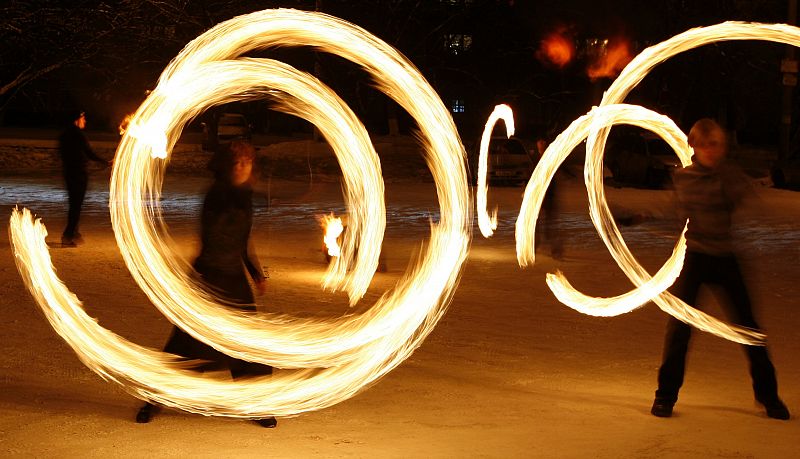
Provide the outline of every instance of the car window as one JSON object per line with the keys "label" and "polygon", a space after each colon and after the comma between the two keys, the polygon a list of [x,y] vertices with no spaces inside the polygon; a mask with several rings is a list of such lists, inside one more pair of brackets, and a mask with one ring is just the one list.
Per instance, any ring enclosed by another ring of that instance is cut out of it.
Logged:
{"label": "car window", "polygon": [[619,138],[616,142],[616,147],[623,150],[631,152],[644,153],[647,151],[647,146],[645,140],[641,137],[637,135],[627,135]]}
{"label": "car window", "polygon": [[674,154],[673,150],[664,140],[658,139],[655,139],[648,141],[648,149],[651,154],[656,155],[665,155]]}
{"label": "car window", "polygon": [[244,125],[243,120],[237,117],[222,117],[219,121],[220,126],[221,125]]}

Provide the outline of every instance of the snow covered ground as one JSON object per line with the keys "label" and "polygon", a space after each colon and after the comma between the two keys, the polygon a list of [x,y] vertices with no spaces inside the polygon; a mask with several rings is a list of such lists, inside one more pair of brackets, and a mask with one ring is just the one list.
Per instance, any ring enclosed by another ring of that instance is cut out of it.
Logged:
{"label": "snow covered ground", "polygon": [[[413,356],[373,386],[349,400],[327,409],[279,420],[278,429],[266,430],[250,422],[198,416],[165,409],[145,426],[133,422],[140,402],[85,368],[47,322],[20,280],[7,237],[0,242],[0,455],[6,457],[592,457],[796,457],[800,451],[800,425],[795,418],[787,422],[770,419],[754,404],[745,358],[739,346],[705,334],[695,333],[685,384],[673,418],[661,419],[649,415],[667,316],[652,304],[616,319],[584,316],[558,303],[545,285],[544,274],[560,268],[575,286],[590,294],[608,296],[626,292],[631,286],[611,260],[588,221],[584,185],[572,178],[560,183],[562,211],[557,220],[565,246],[565,259],[555,261],[544,246],[535,266],[522,270],[516,263],[513,231],[522,189],[490,187],[490,206],[500,206],[500,222],[495,237],[485,240],[476,229],[461,281],[447,314]],[[315,215],[343,209],[339,183],[274,180],[259,184],[264,196],[256,200],[255,237],[260,256],[271,272],[268,293],[258,301],[271,310],[307,314],[340,314],[348,311],[345,295],[322,292],[317,283],[324,269]],[[800,194],[763,188],[760,212],[741,215],[741,253],[760,322],[767,331],[783,399],[795,416],[800,415],[800,270],[796,267],[800,237]],[[107,176],[95,172],[82,219],[83,247],[51,251],[58,273],[102,325],[139,344],[160,349],[172,328],[134,284],[115,245],[107,208]],[[366,308],[401,276],[437,216],[436,194],[431,183],[388,183],[386,193],[388,220],[385,247],[389,271],[376,274],[371,290],[356,308]],[[7,219],[15,203],[35,210],[57,241],[65,221],[65,195],[58,177],[0,176],[0,215]],[[162,199],[165,217],[179,252],[190,259],[197,251],[197,218],[206,179],[168,175]],[[666,218],[623,229],[626,240],[645,266],[654,272],[670,252],[681,224]],[[608,189],[612,205],[632,212],[669,208],[669,191]],[[701,300],[708,312],[723,313],[708,293]]]}

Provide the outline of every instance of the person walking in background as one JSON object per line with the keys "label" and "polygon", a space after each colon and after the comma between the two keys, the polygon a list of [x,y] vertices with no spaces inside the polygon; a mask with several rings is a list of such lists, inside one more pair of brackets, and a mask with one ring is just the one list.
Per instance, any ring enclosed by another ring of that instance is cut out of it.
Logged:
{"label": "person walking in background", "polygon": [[[205,196],[201,219],[201,250],[193,266],[207,287],[234,307],[247,311],[255,311],[255,300],[248,278],[249,274],[261,296],[266,292],[266,277],[257,256],[250,236],[253,218],[252,201],[252,172],[255,150],[251,144],[241,141],[235,141],[214,155],[209,165],[217,178]],[[233,358],[196,339],[178,327],[173,327],[172,334],[163,351],[192,359],[205,360],[196,370],[205,371],[228,369],[234,379],[246,376],[259,376],[272,374],[272,367]],[[147,402],[137,413],[136,422],[149,423],[154,406]],[[278,423],[273,416],[255,421],[264,427],[275,427]]]}
{"label": "person walking in background", "polygon": [[79,229],[80,215],[88,184],[88,177],[87,162],[91,160],[109,166],[111,162],[100,158],[92,149],[82,131],[86,126],[85,112],[75,112],[66,128],[58,140],[58,150],[62,161],[64,178],[68,194],[68,211],[67,224],[62,234],[62,245],[68,247],[74,247],[83,242]]}
{"label": "person walking in background", "polygon": [[[691,306],[695,305],[699,289],[704,284],[718,286],[728,298],[720,298],[720,304],[726,308],[733,323],[753,329],[759,328],[752,311],[750,299],[733,248],[731,233],[732,212],[754,193],[748,177],[737,167],[725,160],[727,153],[727,141],[725,131],[712,119],[700,119],[692,128],[687,139],[694,150],[693,164],[675,172],[673,180],[680,218],[689,220],[687,234],[687,251],[683,269],[672,290],[676,296]],[[667,327],[662,364],[658,374],[658,387],[650,413],[658,417],[671,417],[684,377],[686,358],[692,327],[671,317]],[[765,407],[768,417],[785,420],[790,418],[789,411],[779,397],[774,366],[770,360],[766,347],[745,345],[756,401]]]}

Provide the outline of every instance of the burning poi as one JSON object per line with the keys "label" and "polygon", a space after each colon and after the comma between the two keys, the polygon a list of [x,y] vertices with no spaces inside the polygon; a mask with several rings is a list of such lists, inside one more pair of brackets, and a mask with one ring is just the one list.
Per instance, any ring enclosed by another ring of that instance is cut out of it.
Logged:
{"label": "burning poi", "polygon": [[320,222],[324,232],[323,241],[325,247],[326,253],[329,257],[339,257],[341,254],[341,248],[338,239],[342,234],[345,228],[341,217],[336,217],[332,212],[331,214],[322,216]]}

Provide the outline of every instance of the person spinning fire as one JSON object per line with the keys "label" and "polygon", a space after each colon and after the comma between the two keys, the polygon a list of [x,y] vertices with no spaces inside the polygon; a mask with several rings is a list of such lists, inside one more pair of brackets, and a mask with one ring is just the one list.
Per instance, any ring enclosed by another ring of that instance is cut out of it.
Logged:
{"label": "person spinning fire", "polygon": [[[689,220],[686,236],[687,252],[682,272],[671,290],[679,299],[694,307],[701,285],[713,285],[726,294],[728,302],[722,302],[734,324],[753,329],[760,328],[753,315],[750,298],[734,251],[731,233],[732,212],[754,193],[748,179],[739,168],[725,160],[727,153],[727,140],[725,131],[716,121],[707,118],[696,121],[688,136],[689,145],[694,149],[693,164],[675,172],[673,180],[680,218]],[[668,322],[662,363],[658,373],[658,387],[650,413],[658,417],[671,417],[684,377],[687,351],[692,330],[691,326],[671,317]],[[788,420],[791,414],[779,397],[775,370],[765,346],[744,345],[744,349],[748,358],[756,401],[764,407],[769,418]]]}
{"label": "person spinning fire", "polygon": [[[252,201],[252,173],[255,150],[251,144],[243,141],[235,141],[216,152],[208,166],[215,174],[216,180],[205,196],[201,219],[201,250],[193,265],[205,285],[211,290],[228,301],[231,306],[247,311],[255,311],[255,300],[248,278],[249,274],[260,296],[266,292],[266,278],[256,253],[250,236],[253,218]],[[197,359],[206,362],[195,368],[199,371],[212,371],[227,368],[234,379],[247,376],[260,376],[272,374],[272,367],[231,357],[194,338],[178,327],[173,327],[172,334],[163,351],[192,359]],[[148,423],[152,417],[154,405],[147,403],[137,413],[136,419],[137,423]],[[256,420],[261,426],[271,428],[278,424],[274,416]]]}

